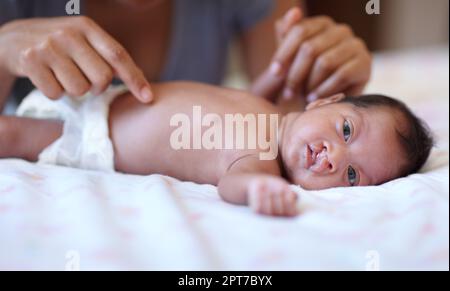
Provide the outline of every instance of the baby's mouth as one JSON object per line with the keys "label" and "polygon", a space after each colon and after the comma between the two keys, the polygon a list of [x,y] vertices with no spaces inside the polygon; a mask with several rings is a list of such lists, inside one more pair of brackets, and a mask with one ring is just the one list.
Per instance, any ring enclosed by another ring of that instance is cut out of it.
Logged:
{"label": "baby's mouth", "polygon": [[317,155],[315,153],[308,144],[307,146],[306,144],[305,149],[305,165],[304,165],[306,169],[310,169],[313,164],[315,163]]}
{"label": "baby's mouth", "polygon": [[305,168],[312,171],[316,173],[321,173],[327,168],[329,163],[328,162],[326,156],[326,151],[324,148],[319,151],[314,150],[310,145],[306,145],[305,164]]}

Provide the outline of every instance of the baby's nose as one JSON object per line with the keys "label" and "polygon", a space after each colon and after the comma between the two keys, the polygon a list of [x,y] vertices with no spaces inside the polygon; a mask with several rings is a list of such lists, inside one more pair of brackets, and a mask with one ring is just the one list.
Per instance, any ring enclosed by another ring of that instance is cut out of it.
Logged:
{"label": "baby's nose", "polygon": [[327,152],[328,174],[332,174],[338,171],[344,167],[345,168],[346,161],[347,159],[347,153],[345,147],[337,145],[333,145],[331,148],[331,146],[327,146],[328,151]]}

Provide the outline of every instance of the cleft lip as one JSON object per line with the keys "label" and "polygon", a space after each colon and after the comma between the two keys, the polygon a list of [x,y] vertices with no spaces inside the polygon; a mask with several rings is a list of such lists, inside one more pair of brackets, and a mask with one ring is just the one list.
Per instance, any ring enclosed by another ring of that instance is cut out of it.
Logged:
{"label": "cleft lip", "polygon": [[329,168],[329,164],[326,158],[322,158],[314,164],[310,169],[313,172],[319,174],[325,173],[326,169]]}
{"label": "cleft lip", "polygon": [[306,145],[305,154],[305,168],[312,171],[316,173],[321,172],[327,167],[328,161],[326,157],[326,150],[323,148],[318,148],[313,146],[315,145]]}
{"label": "cleft lip", "polygon": [[305,148],[305,167],[306,169],[310,169],[313,164],[314,164],[313,151],[309,145],[306,145]]}

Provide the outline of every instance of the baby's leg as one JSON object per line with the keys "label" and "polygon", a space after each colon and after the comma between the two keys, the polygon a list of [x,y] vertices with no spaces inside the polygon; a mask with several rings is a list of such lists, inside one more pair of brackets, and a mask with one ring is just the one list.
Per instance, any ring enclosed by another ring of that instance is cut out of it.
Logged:
{"label": "baby's leg", "polygon": [[0,116],[0,158],[18,158],[30,161],[37,161],[39,154],[62,135],[63,131],[63,122],[61,121],[31,119],[27,118]]}

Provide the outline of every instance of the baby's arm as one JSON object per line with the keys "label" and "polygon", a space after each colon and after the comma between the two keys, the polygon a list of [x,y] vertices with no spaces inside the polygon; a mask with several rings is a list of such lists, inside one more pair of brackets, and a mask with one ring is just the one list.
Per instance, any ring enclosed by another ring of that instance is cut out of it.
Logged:
{"label": "baby's arm", "polygon": [[63,122],[55,120],[45,120],[25,118],[20,117],[0,116],[0,159],[5,158],[19,158],[34,162],[38,160],[38,157],[41,152],[61,136],[63,131]]}
{"label": "baby's arm", "polygon": [[297,194],[291,190],[289,184],[281,177],[275,161],[261,161],[254,157],[250,156],[240,160],[234,164],[227,174],[220,179],[219,186],[219,193],[224,200],[233,204],[248,205],[257,213],[268,215],[285,216],[293,216],[297,215]]}

